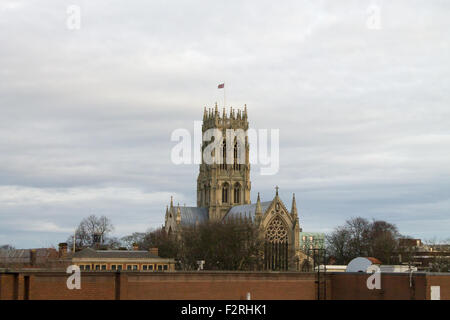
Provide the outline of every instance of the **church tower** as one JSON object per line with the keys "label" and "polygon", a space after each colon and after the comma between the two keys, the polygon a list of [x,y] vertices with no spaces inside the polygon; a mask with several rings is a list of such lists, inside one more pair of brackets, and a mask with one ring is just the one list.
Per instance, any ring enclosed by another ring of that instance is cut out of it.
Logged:
{"label": "church tower", "polygon": [[[208,164],[203,155],[205,150],[214,140],[214,138],[209,141],[203,141],[201,146],[202,154],[202,160],[197,181],[197,206],[207,208],[209,219],[213,221],[221,220],[232,206],[246,204],[250,204],[250,191],[251,187],[250,176],[249,151],[248,139],[246,135],[248,127],[247,109],[245,105],[244,110],[235,110],[231,107],[228,116],[224,108],[221,116],[216,103],[215,109],[204,109],[202,129],[202,136],[208,129],[218,129],[222,134],[221,139],[217,142],[219,147],[215,148],[211,153],[215,161]],[[235,136],[241,134],[241,139]]]}

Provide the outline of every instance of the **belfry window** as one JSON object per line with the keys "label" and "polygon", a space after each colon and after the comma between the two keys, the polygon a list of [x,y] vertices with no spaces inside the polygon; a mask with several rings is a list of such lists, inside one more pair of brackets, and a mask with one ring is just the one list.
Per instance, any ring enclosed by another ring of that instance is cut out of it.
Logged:
{"label": "belfry window", "polygon": [[241,151],[238,149],[238,145],[236,141],[235,143],[234,148],[234,161],[233,166],[234,170],[240,170],[241,166],[239,163],[238,155],[238,151]]}
{"label": "belfry window", "polygon": [[222,145],[222,164],[219,166],[223,169],[226,169],[227,165],[226,158],[227,151],[226,150],[226,141],[224,138]]}
{"label": "belfry window", "polygon": [[223,185],[222,190],[222,203],[228,203],[228,184],[224,184],[226,185]]}
{"label": "belfry window", "polygon": [[238,184],[236,184],[234,188],[234,203],[240,203],[240,185]]}

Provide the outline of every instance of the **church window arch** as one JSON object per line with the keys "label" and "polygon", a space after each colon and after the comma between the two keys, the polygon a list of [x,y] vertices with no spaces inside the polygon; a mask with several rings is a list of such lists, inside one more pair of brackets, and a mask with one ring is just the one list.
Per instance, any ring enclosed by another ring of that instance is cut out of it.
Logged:
{"label": "church window arch", "polygon": [[266,240],[272,243],[287,243],[288,241],[288,232],[286,227],[284,223],[281,218],[278,216],[271,220],[271,221],[267,227],[266,230]]}
{"label": "church window arch", "polygon": [[228,199],[229,195],[228,196],[229,191],[229,187],[228,183],[224,183],[226,184],[223,184],[222,189],[222,203],[228,203]]}
{"label": "church window arch", "polygon": [[241,188],[239,183],[236,183],[234,187],[234,203],[238,204],[238,203],[242,202],[240,201],[241,195]]}
{"label": "church window arch", "polygon": [[220,165],[222,169],[226,169],[227,168],[226,155],[227,154],[226,147],[227,149],[226,145],[226,141],[227,140],[223,139],[222,146],[222,164]]}

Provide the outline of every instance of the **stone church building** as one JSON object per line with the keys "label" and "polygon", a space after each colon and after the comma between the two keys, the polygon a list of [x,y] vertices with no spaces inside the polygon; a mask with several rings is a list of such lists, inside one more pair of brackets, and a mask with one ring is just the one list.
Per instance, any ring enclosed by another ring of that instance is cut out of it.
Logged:
{"label": "stone church building", "polygon": [[[278,186],[273,197],[270,201],[262,201],[258,192],[257,203],[251,203],[250,196],[251,188],[248,138],[245,136],[245,164],[239,164],[237,160],[236,141],[230,142],[234,145],[234,160],[232,164],[222,163],[206,164],[202,156],[197,182],[197,206],[193,207],[175,205],[172,197],[166,209],[164,229],[170,234],[178,233],[185,226],[191,226],[209,221],[225,221],[229,219],[250,221],[257,225],[266,241],[264,256],[266,270],[300,270],[306,258],[300,248],[300,236],[301,228],[294,194],[292,198],[292,203],[290,211],[278,195]],[[216,104],[215,109],[204,110],[202,132],[212,128],[221,130],[223,134],[222,144],[225,152],[227,143],[225,129],[242,129],[246,132],[249,126],[246,105],[243,110],[230,110],[229,115],[225,113],[225,108],[221,116]],[[202,143],[202,151],[206,146],[206,142]]]}

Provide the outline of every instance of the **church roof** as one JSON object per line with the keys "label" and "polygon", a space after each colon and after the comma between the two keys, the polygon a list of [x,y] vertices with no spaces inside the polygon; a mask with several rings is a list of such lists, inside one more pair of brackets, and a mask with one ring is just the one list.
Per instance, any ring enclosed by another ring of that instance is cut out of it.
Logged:
{"label": "church roof", "polygon": [[192,207],[180,206],[181,222],[182,225],[194,225],[197,221],[200,223],[206,222],[208,219],[208,210],[207,208],[199,207]]}
{"label": "church roof", "polygon": [[[248,219],[250,216],[252,220],[255,218],[256,204],[256,203],[252,204],[249,204],[233,206],[228,212],[225,216],[224,219],[237,218],[242,217],[243,219],[246,215]],[[272,202],[273,201],[268,201],[264,202],[261,202],[262,213],[264,214]]]}

